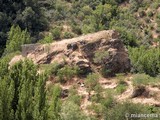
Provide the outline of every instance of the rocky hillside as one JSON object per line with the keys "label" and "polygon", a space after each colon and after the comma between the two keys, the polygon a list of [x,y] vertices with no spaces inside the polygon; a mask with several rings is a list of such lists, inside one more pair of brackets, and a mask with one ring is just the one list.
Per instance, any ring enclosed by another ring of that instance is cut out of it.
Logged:
{"label": "rocky hillside", "polygon": [[159,120],[160,106],[160,0],[20,0],[0,0],[0,91],[0,120],[138,120]]}
{"label": "rocky hillside", "polygon": [[22,55],[18,56],[16,56],[11,60],[10,64],[12,64],[17,61],[17,60],[26,58],[31,59],[37,64],[50,64],[56,62],[60,64],[64,64],[64,63],[72,66],[76,65],[77,66],[83,71],[83,74],[87,74],[92,71],[93,72],[98,72],[102,69],[106,69],[109,71],[104,75],[109,76],[113,76],[117,73],[120,73],[129,72],[131,65],[130,66],[130,61],[128,57],[128,53],[122,42],[118,37],[118,33],[116,31],[112,30],[107,30],[109,31],[102,31],[70,39],[66,39],[58,42],[54,42],[50,44],[39,45],[23,45],[22,48]]}
{"label": "rocky hillside", "polygon": [[[62,99],[66,99],[69,95],[69,91],[74,85],[78,95],[85,97],[81,101],[81,109],[88,114],[92,114],[92,112],[86,108],[93,103],[89,99],[90,96],[94,96],[96,91],[92,90],[89,94],[87,88],[88,90],[86,83],[85,85],[86,76],[91,73],[95,73],[101,76],[97,80],[98,84],[102,87],[103,92],[108,89],[114,92],[114,97],[117,101],[122,102],[129,100],[135,103],[139,103],[157,106],[159,106],[160,104],[158,101],[159,91],[159,85],[158,78],[152,81],[156,83],[152,83],[151,79],[144,75],[133,75],[129,73],[131,68],[131,63],[128,55],[128,51],[119,37],[119,33],[113,30],[106,30],[93,33],[70,39],[66,39],[48,44],[28,44],[22,46],[22,50],[21,55],[16,55],[18,56],[13,57],[9,64],[12,66],[17,62],[21,60],[27,59],[31,59],[33,62],[39,66],[39,71],[40,73],[45,71],[49,68],[43,67],[46,65],[51,66],[55,63],[59,65],[61,70],[66,66],[76,66],[81,70],[79,76],[72,76],[71,74],[68,80],[61,84],[62,91],[61,95]],[[57,83],[58,78],[52,73],[47,82],[47,86],[53,85]],[[143,81],[149,79],[147,84]],[[136,79],[141,79],[141,83],[139,80]],[[135,84],[139,81],[139,84]]]}

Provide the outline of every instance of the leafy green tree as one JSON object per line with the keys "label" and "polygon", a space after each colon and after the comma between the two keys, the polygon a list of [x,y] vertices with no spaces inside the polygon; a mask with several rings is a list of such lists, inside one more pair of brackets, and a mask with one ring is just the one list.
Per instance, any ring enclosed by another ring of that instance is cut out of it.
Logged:
{"label": "leafy green tree", "polygon": [[21,29],[19,26],[12,26],[10,30],[8,40],[6,45],[5,54],[11,53],[17,51],[21,50],[21,45],[29,43],[31,43],[31,39],[29,33],[28,34],[27,30],[23,31]]}
{"label": "leafy green tree", "polygon": [[46,88],[45,90],[47,77],[45,74],[41,74],[43,75],[39,75],[38,79],[37,77],[38,80],[36,84],[36,86],[34,90],[35,91],[34,100],[34,111],[33,116],[34,120],[47,120],[48,116],[47,109],[48,102],[47,104]]}
{"label": "leafy green tree", "polygon": [[52,35],[47,35],[49,36],[45,36],[42,40],[39,40],[39,43],[43,44],[50,43],[54,42],[53,39]]}
{"label": "leafy green tree", "polygon": [[10,68],[9,72],[8,79],[14,82],[14,93],[12,101],[12,108],[14,111],[14,119],[21,120],[35,120],[33,119],[41,120],[45,120],[47,117],[46,111],[47,111],[46,107],[47,105],[46,100],[45,85],[46,77],[43,75],[41,75],[37,74],[37,66],[34,65],[32,61],[28,60],[24,60],[26,61],[21,61],[17,63],[12,67]]}
{"label": "leafy green tree", "polygon": [[8,69],[9,65],[10,64],[8,64],[12,56],[10,54],[0,59],[0,78],[3,79],[1,78],[5,77],[5,75],[10,71]]}
{"label": "leafy green tree", "polygon": [[14,120],[14,112],[12,108],[12,102],[14,95],[14,82],[9,80],[9,78],[8,80],[6,76],[5,78],[1,79],[0,80],[0,119],[3,120]]}
{"label": "leafy green tree", "polygon": [[33,110],[33,106],[32,102],[34,101],[32,101],[33,97],[32,99],[33,95],[32,97],[33,85],[33,81],[28,80],[30,79],[25,79],[22,84],[22,82],[21,83],[22,85],[21,86],[19,89],[18,103],[17,106],[16,115],[16,119],[21,120],[33,120],[33,112],[32,114]]}
{"label": "leafy green tree", "polygon": [[5,47],[7,39],[7,34],[10,28],[13,24],[18,25],[19,25],[22,30],[23,30],[27,29],[31,34],[32,36],[36,37],[40,31],[42,31],[48,28],[48,20],[46,12],[46,8],[47,9],[49,8],[44,6],[47,4],[49,6],[50,6],[50,2],[48,0],[44,2],[40,0],[17,0],[1,0],[0,3],[1,7],[0,8],[0,28],[0,48],[2,49],[1,53]]}
{"label": "leafy green tree", "polygon": [[137,0],[129,0],[129,2],[131,5],[130,10],[133,12],[137,11],[140,5],[140,2]]}
{"label": "leafy green tree", "polygon": [[109,4],[103,4],[105,5],[99,4],[101,5],[98,5],[94,11],[93,11],[91,15],[86,16],[86,17],[83,22],[82,32],[84,33],[88,33],[98,31],[104,29],[108,29],[109,25],[109,21],[110,21],[112,17],[116,15],[116,11],[115,9],[116,7]]}
{"label": "leafy green tree", "polygon": [[60,97],[61,93],[61,89],[59,85],[54,85],[53,90],[52,98],[50,107],[48,112],[49,114],[49,119],[55,120],[59,120],[60,118],[60,114],[59,113],[61,109],[61,102]]}
{"label": "leafy green tree", "polygon": [[71,80],[71,78],[77,75],[78,75],[79,71],[79,68],[77,66],[71,67],[67,65],[62,68],[58,70],[57,74],[58,78],[61,82],[65,82],[69,80]]}
{"label": "leafy green tree", "polygon": [[96,73],[91,73],[93,74],[89,74],[86,79],[85,82],[85,84],[88,89],[87,89],[89,94],[89,98],[91,93],[91,92],[93,89],[94,91],[97,85],[98,85],[98,81],[99,77]]}
{"label": "leafy green tree", "polygon": [[138,48],[130,48],[129,50],[129,54],[133,67],[132,71],[135,72],[144,73],[148,74],[152,76],[155,76],[159,74],[160,72],[160,61],[159,63],[160,56],[160,52],[159,48],[147,48],[143,46],[142,46]]}
{"label": "leafy green tree", "polygon": [[65,102],[62,104],[62,108],[60,113],[61,115],[61,119],[64,120],[87,120],[88,119],[89,120],[88,117],[85,116],[81,111],[79,107],[79,106],[72,102]]}
{"label": "leafy green tree", "polygon": [[12,103],[12,107],[15,113],[16,120],[17,119],[32,119],[32,114],[31,116],[33,109],[32,102],[34,87],[35,84],[37,79],[36,80],[37,75],[36,77],[37,72],[36,67],[31,61],[26,60],[25,62],[21,61],[13,66],[10,70],[9,75],[9,79],[13,81],[14,81],[14,97]]}
{"label": "leafy green tree", "polygon": [[60,39],[61,35],[61,29],[58,27],[57,27],[52,30],[51,31],[52,35],[54,40],[56,40]]}
{"label": "leafy green tree", "polygon": [[133,14],[132,15],[128,9],[119,9],[118,7],[117,17],[113,18],[109,24],[109,28],[111,29],[115,29],[116,30],[120,33],[120,37],[125,45],[128,46],[128,45],[131,46],[138,46],[138,42],[141,38],[142,39],[139,34],[140,34],[140,30],[141,31],[139,26],[141,25],[139,21],[137,21],[137,20]]}

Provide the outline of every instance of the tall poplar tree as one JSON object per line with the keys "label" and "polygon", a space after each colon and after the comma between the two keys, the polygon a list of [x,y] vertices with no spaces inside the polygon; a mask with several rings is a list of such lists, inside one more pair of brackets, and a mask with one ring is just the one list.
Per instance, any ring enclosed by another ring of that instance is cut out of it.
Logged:
{"label": "tall poplar tree", "polygon": [[47,77],[47,76],[42,74],[42,75],[37,73],[37,66],[33,64],[33,62],[29,60],[24,60],[26,61],[22,61],[13,66],[10,70],[9,76],[10,80],[14,81],[14,97],[12,101],[12,107],[14,111],[14,116],[16,120],[45,120],[47,119],[47,115],[46,110],[47,112],[46,105],[47,107],[45,85]]}
{"label": "tall poplar tree", "polygon": [[14,95],[14,82],[7,79],[7,77],[6,77],[2,79],[0,79],[0,120],[14,120],[14,116],[13,112],[14,113],[11,104],[12,106],[12,102]]}
{"label": "tall poplar tree", "polygon": [[21,49],[21,45],[31,43],[31,39],[29,33],[28,34],[27,30],[20,30],[22,29],[18,26],[15,26],[13,25],[10,30],[6,46],[6,48],[4,53],[6,54],[11,53],[16,51],[20,51]]}
{"label": "tall poplar tree", "polygon": [[48,116],[47,105],[48,105],[46,95],[46,89],[45,85],[46,87],[46,82],[47,78],[46,74],[41,74],[43,75],[39,75],[37,79],[38,79],[37,84],[36,82],[36,86],[34,90],[35,93],[34,98],[34,104],[33,102],[34,106],[34,111],[33,116],[34,120],[47,120]]}

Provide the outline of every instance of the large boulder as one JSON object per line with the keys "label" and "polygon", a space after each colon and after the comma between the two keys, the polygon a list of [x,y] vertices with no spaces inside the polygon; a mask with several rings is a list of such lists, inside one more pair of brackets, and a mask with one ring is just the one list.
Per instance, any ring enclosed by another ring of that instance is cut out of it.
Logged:
{"label": "large boulder", "polygon": [[100,50],[102,53],[107,51],[108,52],[108,56],[105,57],[100,64],[97,64],[103,69],[108,72],[105,72],[104,75],[107,76],[113,76],[117,73],[122,73],[130,71],[130,67],[131,67],[130,63],[130,59],[129,59],[127,51],[122,42],[120,39],[111,39],[109,40],[103,39],[99,40],[96,41],[92,42],[91,42],[85,45],[81,46],[81,51],[82,51],[84,56],[89,59],[89,60],[93,65],[94,63],[95,53]]}

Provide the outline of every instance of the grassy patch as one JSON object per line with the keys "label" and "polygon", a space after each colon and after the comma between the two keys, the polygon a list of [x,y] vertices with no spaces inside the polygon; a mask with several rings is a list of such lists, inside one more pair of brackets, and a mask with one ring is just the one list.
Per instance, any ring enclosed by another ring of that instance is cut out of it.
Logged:
{"label": "grassy patch", "polygon": [[127,87],[127,83],[125,82],[125,78],[124,74],[116,74],[116,78],[118,79],[118,84],[116,88],[116,92],[119,94],[122,94],[125,90],[126,92]]}
{"label": "grassy patch", "polygon": [[58,63],[54,62],[56,63],[48,64],[42,64],[39,66],[40,70],[44,70],[46,72],[50,75],[56,75],[58,71],[61,67]]}
{"label": "grassy patch", "polygon": [[116,87],[116,91],[118,94],[122,94],[125,90],[126,92],[127,86],[127,84],[126,83],[124,84],[120,84]]}
{"label": "grassy patch", "polygon": [[78,75],[80,70],[79,69],[77,66],[74,66],[72,67],[68,65],[67,65],[62,68],[58,70],[57,75],[58,80],[62,83],[64,83],[72,79],[73,77]]}
{"label": "grassy patch", "polygon": [[136,87],[137,86],[141,86],[150,85],[154,86],[160,84],[160,79],[152,77],[148,76],[150,75],[142,74],[136,74],[135,76],[134,74],[132,81],[133,81],[133,85]]}

